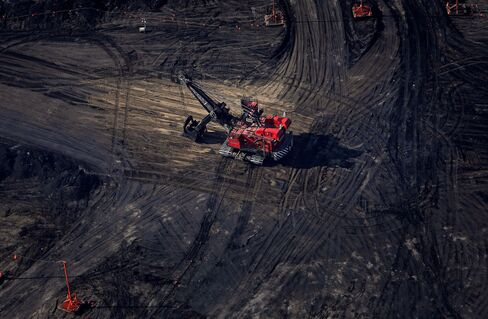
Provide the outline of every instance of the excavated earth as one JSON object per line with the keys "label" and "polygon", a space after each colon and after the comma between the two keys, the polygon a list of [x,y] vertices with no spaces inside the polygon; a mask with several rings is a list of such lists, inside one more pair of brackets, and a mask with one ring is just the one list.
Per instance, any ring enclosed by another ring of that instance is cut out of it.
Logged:
{"label": "excavated earth", "polygon": [[[71,286],[80,298],[91,303],[79,316],[85,318],[484,318],[488,316],[488,22],[487,16],[447,17],[443,0],[377,0],[374,9],[376,18],[354,22],[351,11],[352,1],[279,1],[288,19],[287,27],[264,28],[262,21],[271,1],[266,0],[80,1],[5,1],[0,4],[0,278],[0,313],[2,318],[72,318],[57,308],[67,294],[60,260],[67,260]],[[240,96],[254,95],[268,113],[285,114],[292,119],[296,147],[285,161],[260,167],[220,157],[217,151],[226,135],[213,124],[204,143],[196,144],[181,135],[185,116],[204,117],[204,111],[188,90],[173,81],[177,72],[184,71],[238,114]],[[147,19],[149,32],[138,33],[142,17]]]}

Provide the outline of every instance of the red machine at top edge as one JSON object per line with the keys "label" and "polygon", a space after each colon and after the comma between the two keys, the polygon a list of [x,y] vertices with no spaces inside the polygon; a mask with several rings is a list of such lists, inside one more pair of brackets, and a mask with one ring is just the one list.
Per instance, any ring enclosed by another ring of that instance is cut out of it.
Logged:
{"label": "red machine at top edge", "polygon": [[359,6],[356,2],[353,6],[352,10],[353,16],[355,19],[371,17],[373,16],[373,13],[371,7],[368,6],[363,4],[363,1],[361,0]]}

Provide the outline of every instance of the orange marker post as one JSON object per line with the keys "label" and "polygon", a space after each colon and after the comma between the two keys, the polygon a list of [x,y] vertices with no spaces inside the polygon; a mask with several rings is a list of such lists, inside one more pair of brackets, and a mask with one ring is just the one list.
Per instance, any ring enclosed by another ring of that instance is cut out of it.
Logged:
{"label": "orange marker post", "polygon": [[67,269],[67,265],[66,261],[62,261],[65,277],[67,288],[67,297],[59,308],[59,309],[70,313],[74,313],[78,311],[82,303],[77,297],[76,293],[71,294]]}

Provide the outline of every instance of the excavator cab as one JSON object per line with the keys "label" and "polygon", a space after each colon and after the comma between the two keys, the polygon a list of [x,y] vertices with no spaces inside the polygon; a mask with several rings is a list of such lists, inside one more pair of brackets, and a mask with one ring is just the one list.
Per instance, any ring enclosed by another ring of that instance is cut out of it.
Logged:
{"label": "excavator cab", "polygon": [[251,124],[255,123],[259,124],[260,122],[259,120],[264,110],[259,108],[259,104],[257,100],[250,97],[243,97],[241,100],[241,107],[243,112],[242,116],[242,120],[247,123]]}

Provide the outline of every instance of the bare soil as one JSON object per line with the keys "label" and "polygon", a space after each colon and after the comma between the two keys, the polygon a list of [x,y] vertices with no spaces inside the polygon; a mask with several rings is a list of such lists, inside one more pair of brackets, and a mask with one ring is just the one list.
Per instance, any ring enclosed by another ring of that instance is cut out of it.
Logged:
{"label": "bare soil", "polygon": [[[350,1],[279,1],[287,17],[287,28],[265,28],[262,22],[270,1],[260,0],[168,1],[66,2],[61,9],[55,1],[1,3],[0,12],[0,86],[0,272],[0,314],[6,318],[67,318],[72,316],[56,309],[67,293],[59,260],[68,260],[72,289],[94,305],[79,316],[89,318],[488,318],[488,174],[488,18],[484,16],[457,17],[445,15],[444,1],[418,0],[375,1],[375,19],[353,21]],[[186,89],[173,81],[177,72],[184,71],[237,113],[241,96],[255,95],[267,113],[285,114],[292,119],[296,148],[285,161],[260,167],[220,157],[218,150],[225,137],[219,126],[211,126],[206,142],[197,144],[181,136],[185,116],[204,117],[204,110]],[[147,18],[149,33],[137,33],[142,16]]]}

